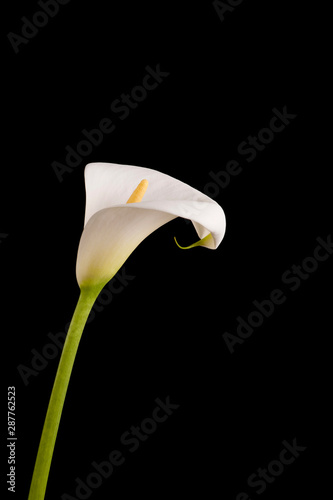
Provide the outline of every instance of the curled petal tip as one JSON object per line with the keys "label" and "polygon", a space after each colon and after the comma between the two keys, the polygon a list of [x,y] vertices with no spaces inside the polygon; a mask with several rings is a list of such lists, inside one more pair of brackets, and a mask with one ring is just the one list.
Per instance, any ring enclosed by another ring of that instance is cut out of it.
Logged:
{"label": "curled petal tip", "polygon": [[188,246],[184,247],[178,244],[177,240],[175,236],[174,239],[177,245],[180,249],[185,250],[199,246],[205,246],[209,248],[211,248],[211,245],[208,243],[211,243],[213,239],[213,238],[210,232],[208,235],[194,243]]}

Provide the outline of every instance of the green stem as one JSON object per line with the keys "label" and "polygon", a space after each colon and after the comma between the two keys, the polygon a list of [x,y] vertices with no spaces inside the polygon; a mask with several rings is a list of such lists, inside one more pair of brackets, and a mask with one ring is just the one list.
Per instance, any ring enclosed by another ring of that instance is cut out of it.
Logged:
{"label": "green stem", "polygon": [[38,451],[29,494],[28,500],[44,500],[45,494],[51,462],[64,402],[75,358],[82,333],[90,312],[96,299],[102,288],[99,286],[95,287],[82,288],[66,338],[63,349],[54,383],[45,420]]}

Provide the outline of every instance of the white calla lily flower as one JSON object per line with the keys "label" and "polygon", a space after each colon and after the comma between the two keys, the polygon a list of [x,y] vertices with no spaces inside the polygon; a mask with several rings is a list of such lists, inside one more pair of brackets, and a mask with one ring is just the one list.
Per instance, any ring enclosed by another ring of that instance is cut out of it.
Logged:
{"label": "white calla lily flower", "polygon": [[181,217],[191,220],[200,240],[187,248],[200,245],[212,249],[217,248],[223,238],[225,231],[225,216],[221,207],[212,199],[186,184],[166,174],[147,168],[109,163],[91,163],[85,167],[86,202],[85,223],[78,250],[76,275],[80,287],[103,286],[113,277],[135,248],[150,234],[163,225],[177,217]]}
{"label": "white calla lily flower", "polygon": [[75,358],[84,327],[97,297],[106,283],[113,277],[128,257],[144,238],[161,226],[177,217],[182,217],[191,220],[200,239],[188,248],[201,245],[214,250],[221,243],[225,230],[225,217],[222,208],[213,200],[182,182],[160,172],[146,168],[132,166],[103,163],[87,164],[85,171],[86,197],[85,224],[78,250],[76,275],[80,288],[80,294],[65,340],[46,415],[33,473],[28,500],[44,500],[53,453],[66,394]]}

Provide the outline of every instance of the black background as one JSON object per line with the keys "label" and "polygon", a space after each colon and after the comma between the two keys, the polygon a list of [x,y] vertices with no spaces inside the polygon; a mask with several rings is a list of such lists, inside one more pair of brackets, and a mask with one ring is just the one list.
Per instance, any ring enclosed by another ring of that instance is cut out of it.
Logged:
{"label": "black background", "polygon": [[[15,2],[7,12],[4,29],[3,135],[1,184],[1,238],[2,328],[5,386],[2,398],[6,402],[6,386],[16,386],[17,464],[17,499],[26,499],[38,444],[59,355],[25,385],[16,366],[31,366],[31,348],[41,352],[48,341],[47,333],[60,333],[71,318],[79,293],[75,275],[76,252],[83,225],[85,199],[83,174],[85,163],[98,161],[138,165],[163,171],[203,191],[212,172],[220,172],[229,160],[237,159],[244,170],[214,197],[226,213],[227,233],[216,252],[199,248],[181,252],[174,243],[175,234],[181,244],[190,244],[197,235],[183,219],[167,224],[143,242],[125,263],[125,273],[136,277],[86,326],[73,371],[54,455],[46,498],[58,500],[64,492],[75,497],[75,477],[84,480],[93,471],[91,462],[105,460],[113,449],[122,449],[126,460],[89,498],[125,497],[135,494],[149,498],[194,495],[235,499],[240,492],[247,492],[251,499],[301,498],[310,492],[319,499],[323,480],[326,402],[325,361],[331,323],[329,279],[331,259],[325,262],[294,292],[280,280],[283,273],[313,254],[317,237],[326,238],[330,232],[328,164],[320,156],[326,142],[324,121],[317,115],[324,89],[315,83],[325,80],[320,37],[313,35],[324,13],[306,8],[301,2],[255,1],[245,0],[221,21],[211,2],[124,2],[120,5],[103,1],[81,2],[74,0],[59,8],[59,13],[15,54],[6,33],[21,33],[23,15],[30,20],[39,8],[37,2]],[[265,300],[276,287],[284,290],[287,300],[231,354],[223,338],[223,332],[236,333],[237,316],[247,317],[254,309],[253,300]],[[60,184],[51,165],[55,160],[64,164],[67,144],[74,148],[82,138],[82,129],[94,129],[105,116],[113,119],[116,127]],[[157,398],[167,398],[181,406],[132,454],[119,443],[121,434],[151,415]],[[307,448],[260,496],[246,484],[248,476],[279,457],[283,440],[294,441]],[[113,101],[142,83],[146,66],[158,66],[170,75],[123,121],[109,109]],[[239,144],[268,125],[275,109],[284,109],[298,116],[250,163],[236,151]]]}

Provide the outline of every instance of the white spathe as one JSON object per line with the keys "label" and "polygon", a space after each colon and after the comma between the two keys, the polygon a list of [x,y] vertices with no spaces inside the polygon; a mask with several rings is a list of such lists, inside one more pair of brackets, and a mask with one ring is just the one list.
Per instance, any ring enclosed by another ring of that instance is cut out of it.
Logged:
{"label": "white spathe", "polygon": [[[107,283],[117,272],[135,248],[151,233],[174,218],[179,217],[191,220],[200,239],[212,234],[200,244],[214,250],[222,242],[226,225],[224,212],[216,202],[199,191],[172,177],[152,169],[134,166],[105,163],[91,163],[85,167],[86,201],[85,224],[78,250],[76,273],[78,282],[80,287]],[[148,188],[141,202],[127,204],[126,202],[143,178],[148,180]]]}

